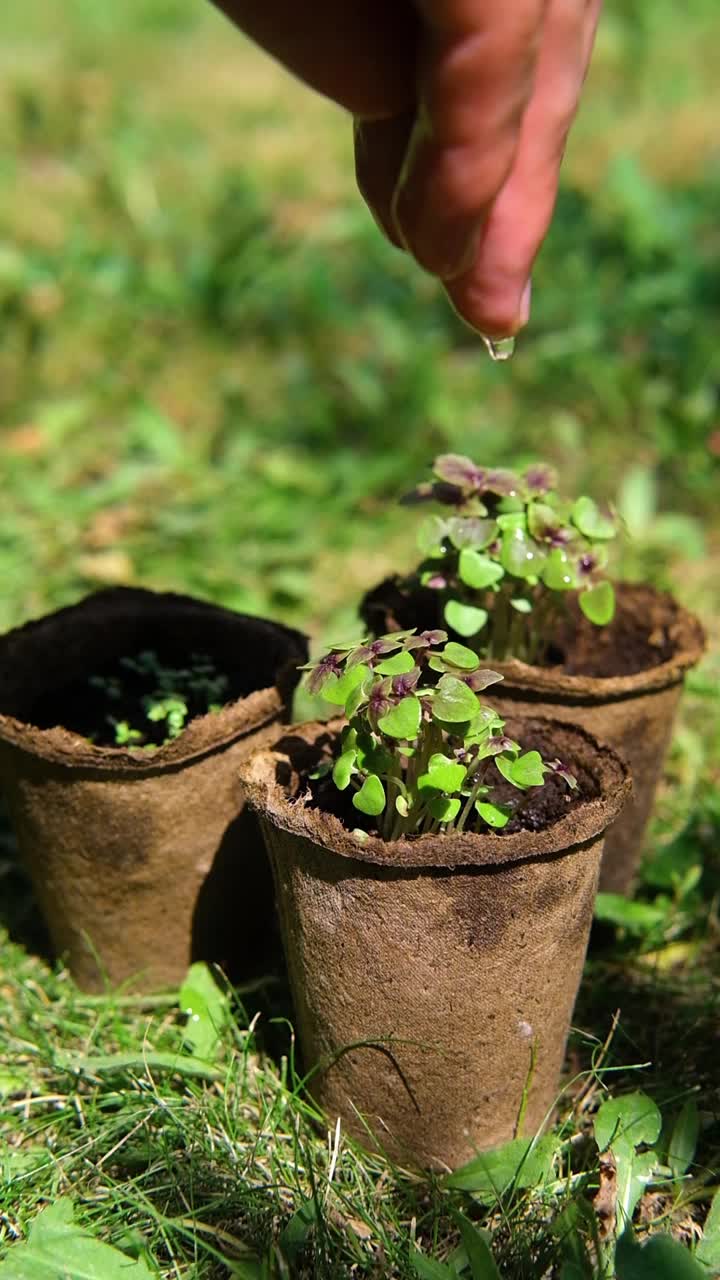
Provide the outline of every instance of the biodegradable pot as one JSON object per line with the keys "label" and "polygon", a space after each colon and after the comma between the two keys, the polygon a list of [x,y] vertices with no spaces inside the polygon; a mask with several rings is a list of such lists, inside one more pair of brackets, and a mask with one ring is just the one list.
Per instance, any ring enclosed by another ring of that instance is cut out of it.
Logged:
{"label": "biodegradable pot", "polygon": [[[617,583],[617,608],[614,620],[604,628],[593,627],[577,610],[572,631],[566,640],[563,665],[533,666],[513,659],[500,662],[489,659],[489,665],[504,676],[503,684],[492,687],[490,699],[502,715],[548,717],[579,725],[617,750],[630,766],[633,780],[633,798],[607,833],[599,886],[603,892],[631,893],[642,855],[643,839],[671,734],[685,674],[701,658],[706,640],[700,622],[669,595],[645,586]],[[364,621],[376,635],[399,628],[443,626],[436,593],[426,590],[403,594],[399,579],[389,579],[367,594],[360,609]]]}
{"label": "biodegradable pot", "polygon": [[[121,588],[103,591],[0,637],[0,779],[16,835],[57,953],[65,957],[77,984],[90,990],[131,980],[135,990],[177,985],[192,959],[216,960],[233,972],[266,936],[272,912],[271,881],[257,825],[245,805],[237,767],[248,752],[275,736],[297,680],[297,664],[307,659],[305,638],[288,628],[179,595]],[[178,738],[154,751],[99,746],[47,719],[48,711],[62,705],[62,692],[115,659],[152,648],[181,657],[195,651],[207,652],[230,679],[234,699],[219,711],[194,718]]]}
{"label": "biodegradable pot", "polygon": [[437,1168],[457,1166],[478,1150],[512,1139],[527,1091],[523,1132],[533,1134],[553,1110],[572,1009],[580,980],[592,916],[604,830],[622,806],[630,788],[627,770],[617,755],[582,732],[546,722],[519,723],[514,731],[528,745],[544,746],[572,762],[587,796],[540,832],[434,835],[388,842],[371,835],[360,845],[339,817],[298,798],[299,777],[337,733],[338,723],[295,727],[273,748],[261,748],[242,767],[249,800],[259,813],[275,879],[277,901],[305,1069],[314,1071],[309,1085],[333,1125],[338,1115],[353,1136],[404,1163]]}

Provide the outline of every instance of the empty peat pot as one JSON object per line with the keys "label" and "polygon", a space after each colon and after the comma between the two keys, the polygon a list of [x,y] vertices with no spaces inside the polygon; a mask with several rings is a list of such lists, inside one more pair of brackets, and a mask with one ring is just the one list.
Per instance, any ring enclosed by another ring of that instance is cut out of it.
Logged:
{"label": "empty peat pot", "polygon": [[[577,611],[557,664],[537,667],[514,659],[488,662],[505,679],[492,690],[492,701],[502,715],[550,717],[580,726],[617,750],[630,767],[633,781],[632,798],[606,837],[600,881],[601,891],[630,893],[639,867],[645,831],[670,738],[686,672],[700,660],[706,641],[701,623],[670,596],[647,586],[616,583],[617,608],[613,621],[603,628],[595,627]],[[388,579],[366,595],[360,612],[373,635],[402,628],[442,626],[436,594],[427,589],[405,594],[399,579]]]}
{"label": "empty peat pot", "polygon": [[271,862],[302,1055],[312,1091],[334,1125],[337,1116],[360,1142],[380,1147],[399,1162],[425,1167],[452,1167],[515,1135],[526,1094],[523,1132],[533,1134],[553,1109],[572,1010],[581,975],[593,910],[604,831],[625,802],[631,785],[623,762],[588,735],[561,724],[521,721],[510,730],[526,745],[560,755],[577,774],[582,796],[540,831],[520,830],[513,834],[431,834],[390,843],[370,834],[361,845],[341,818],[311,803],[301,780],[340,725],[297,725],[273,747],[260,749],[241,766],[249,801],[259,814]]}
{"label": "empty peat pot", "polygon": [[[231,971],[242,961],[238,950],[259,943],[272,913],[271,881],[257,825],[245,806],[237,766],[247,753],[276,734],[297,680],[297,665],[306,659],[305,637],[285,627],[179,595],[119,588],[100,591],[80,602],[10,632],[0,638],[0,780],[19,845],[57,953],[65,957],[76,982],[88,990],[130,981],[134,989],[151,989],[179,984],[191,959],[217,960]],[[187,663],[193,653],[207,654],[228,679],[228,700],[220,709],[193,718],[179,736],[154,750],[98,745],[66,726],[76,724],[88,686],[87,677],[143,650],[155,650],[166,662]]]}

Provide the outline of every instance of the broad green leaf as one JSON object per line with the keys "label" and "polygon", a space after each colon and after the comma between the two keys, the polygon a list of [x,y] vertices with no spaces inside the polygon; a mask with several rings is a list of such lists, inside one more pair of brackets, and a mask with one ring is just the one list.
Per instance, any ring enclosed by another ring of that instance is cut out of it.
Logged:
{"label": "broad green leaf", "polygon": [[459,550],[470,547],[480,550],[488,546],[495,539],[497,532],[497,525],[495,519],[485,519],[474,516],[467,517],[452,517],[447,520],[447,532],[455,548]]}
{"label": "broad green leaf", "polygon": [[370,816],[376,816],[383,812],[386,802],[384,787],[377,775],[370,774],[365,780],[361,788],[353,795],[352,802],[356,809]]}
{"label": "broad green leaf", "polygon": [[392,676],[400,674],[404,674],[412,670],[415,665],[415,661],[410,652],[402,651],[378,663],[374,669],[377,674]]}
{"label": "broad green leaf", "polygon": [[510,600],[511,607],[521,614],[525,614],[526,615],[532,612],[533,605],[531,601],[524,598],[515,598]]}
{"label": "broad green leaf", "polygon": [[523,532],[527,532],[527,519],[524,510],[511,510],[498,515],[496,522],[499,529],[504,533],[518,529],[522,530]]}
{"label": "broad green leaf", "polygon": [[468,638],[477,635],[485,626],[488,619],[488,614],[486,610],[466,604],[459,600],[452,599],[446,603],[444,609],[444,618],[450,628],[464,637]]}
{"label": "broad green leaf", "polygon": [[686,1248],[666,1234],[655,1234],[644,1244],[639,1244],[633,1237],[631,1231],[626,1230],[618,1241],[615,1258],[616,1280],[708,1280],[707,1273]]}
{"label": "broad green leaf", "polygon": [[713,1200],[704,1226],[703,1237],[698,1246],[696,1253],[696,1259],[704,1265],[706,1280],[708,1272],[714,1277],[720,1275],[720,1193],[716,1192]]}
{"label": "broad green leaf", "polygon": [[346,717],[350,720],[354,717],[360,708],[367,700],[367,690],[372,681],[368,680],[367,682],[362,681],[355,686],[349,694],[345,703],[344,709]]}
{"label": "broad green leaf", "polygon": [[417,544],[423,556],[430,558],[438,558],[443,556],[445,552],[445,539],[447,535],[447,522],[438,516],[434,515],[424,520],[420,526],[417,536]]}
{"label": "broad green leaf", "polygon": [[699,1118],[697,1105],[694,1099],[690,1098],[684,1104],[674,1124],[668,1144],[667,1162],[675,1177],[679,1177],[686,1173],[694,1159],[699,1133]]}
{"label": "broad green leaf", "polygon": [[541,577],[544,584],[551,590],[570,590],[577,586],[575,567],[568,557],[566,552],[559,547],[551,550],[541,570]]}
{"label": "broad green leaf", "polygon": [[432,815],[437,821],[444,822],[448,822],[453,821],[460,811],[462,801],[458,798],[449,798],[439,795],[432,798],[428,804],[428,809]]}
{"label": "broad green leaf", "polygon": [[90,1231],[75,1224],[73,1202],[68,1198],[62,1197],[41,1211],[29,1226],[28,1240],[13,1245],[0,1265],[0,1280],[157,1280],[159,1272],[150,1270],[145,1261],[132,1259],[118,1249],[95,1238]]}
{"label": "broad green leaf", "polygon": [[439,791],[453,793],[459,791],[465,780],[468,771],[465,766],[441,754],[435,754],[430,759],[428,765],[428,771],[417,780],[419,789],[433,788]]}
{"label": "broad green leaf", "polygon": [[342,753],[335,763],[332,774],[335,785],[341,791],[346,789],[350,782],[354,770],[357,753],[356,748],[352,748]]}
{"label": "broad green leaf", "polygon": [[350,695],[370,674],[370,669],[365,663],[358,663],[347,670],[339,677],[333,677],[322,687],[322,695],[324,699],[334,705],[339,705],[344,707]]}
{"label": "broad green leaf", "polygon": [[432,705],[433,717],[452,724],[457,724],[472,720],[476,715],[478,708],[478,703],[476,695],[463,681],[452,675],[446,675],[440,678]]}
{"label": "broad green leaf", "polygon": [[594,1124],[596,1142],[601,1153],[610,1147],[614,1152],[619,1143],[632,1147],[655,1144],[660,1134],[662,1125],[661,1114],[655,1102],[641,1090],[632,1093],[609,1099],[600,1106]]}
{"label": "broad green leaf", "polygon": [[598,920],[621,927],[638,936],[645,936],[664,923],[667,913],[662,907],[629,899],[619,894],[603,892],[597,894],[595,906],[595,915]]}
{"label": "broad green leaf", "polygon": [[608,540],[614,538],[616,531],[616,525],[612,517],[603,513],[592,498],[584,496],[577,499],[572,508],[571,518],[577,529],[586,537],[592,540]]}
{"label": "broad green leaf", "polygon": [[444,1186],[469,1192],[482,1204],[492,1205],[512,1187],[521,1189],[534,1186],[549,1176],[556,1149],[556,1140],[551,1134],[538,1140],[519,1138],[492,1150],[480,1154],[445,1178]]}
{"label": "broad green leaf", "polygon": [[501,554],[501,562],[506,571],[514,576],[524,579],[538,575],[541,571],[545,556],[545,551],[531,539],[524,529],[519,527],[507,529],[503,535]]}
{"label": "broad green leaf", "polygon": [[501,579],[504,575],[504,570],[501,564],[471,548],[467,548],[460,551],[458,566],[458,573],[461,580],[468,586],[477,590],[485,590]]}
{"label": "broad green leaf", "polygon": [[512,811],[507,807],[501,807],[488,802],[481,801],[477,801],[475,807],[482,820],[489,826],[495,829],[500,829],[506,826],[512,815]]}
{"label": "broad green leaf", "polygon": [[419,699],[412,694],[402,699],[400,703],[379,719],[378,724],[381,731],[390,737],[407,740],[416,739],[420,726],[422,708]]}
{"label": "broad green leaf", "polygon": [[613,618],[615,611],[615,598],[614,589],[611,583],[605,580],[581,592],[578,598],[580,607],[584,615],[594,624],[600,626],[607,625]]}
{"label": "broad green leaf", "polygon": [[512,760],[503,755],[495,757],[495,763],[498,770],[511,784],[521,789],[542,785],[544,781],[545,769],[540,753],[536,751],[530,751]]}
{"label": "broad green leaf", "polygon": [[203,962],[197,962],[191,966],[179,993],[178,1001],[181,1011],[187,1015],[187,1022],[183,1032],[183,1039],[196,1057],[206,1061],[214,1061],[229,1017],[228,1001],[226,994],[217,984],[208,965]]}
{"label": "broad green leaf", "polygon": [[458,1280],[458,1273],[456,1269],[431,1258],[421,1252],[416,1248],[412,1246],[410,1257],[411,1266],[420,1280]]}
{"label": "broad green leaf", "polygon": [[480,665],[480,661],[476,653],[470,649],[456,642],[450,641],[445,645],[441,656],[446,662],[457,668],[468,671],[475,671]]}
{"label": "broad green leaf", "polygon": [[282,1255],[292,1267],[297,1263],[317,1222],[317,1206],[315,1200],[311,1197],[304,1201],[287,1223],[280,1234],[278,1242]]}
{"label": "broad green leaf", "polygon": [[452,1216],[459,1229],[462,1241],[468,1260],[472,1280],[501,1280],[501,1276],[489,1245],[485,1238],[469,1220],[462,1213],[456,1212]]}

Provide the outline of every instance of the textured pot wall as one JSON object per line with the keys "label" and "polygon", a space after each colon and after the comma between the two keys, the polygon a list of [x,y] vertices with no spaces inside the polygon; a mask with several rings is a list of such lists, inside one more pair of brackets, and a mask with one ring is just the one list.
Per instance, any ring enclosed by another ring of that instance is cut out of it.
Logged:
{"label": "textured pot wall", "polygon": [[606,832],[599,887],[602,892],[631,893],[642,855],[645,829],[651,813],[682,690],[681,683],[617,701],[583,704],[538,698],[528,702],[521,690],[513,691],[511,674],[503,684],[493,687],[493,704],[506,716],[546,716],[573,724],[579,723],[599,740],[609,743],[629,764],[633,781],[633,793],[621,815]]}
{"label": "textured pot wall", "polygon": [[[192,959],[216,960],[234,977],[258,960],[272,933],[273,913],[271,878],[257,821],[246,807],[238,769],[247,754],[275,736],[296,679],[295,666],[305,658],[305,641],[297,632],[184,597],[123,589],[105,592],[0,638],[0,779],[17,839],[57,953],[65,958],[77,983],[89,990],[128,982],[136,990],[178,985]],[[108,658],[161,644],[165,637],[211,653],[227,670],[246,669],[265,683],[217,712],[195,718],[177,739],[153,752],[99,747],[61,727],[39,728],[22,714],[39,697],[99,668]]]}
{"label": "textured pot wall", "polygon": [[306,1063],[326,1063],[340,1046],[376,1039],[379,1045],[347,1052],[314,1079],[310,1087],[332,1123],[338,1115],[353,1136],[367,1143],[367,1130],[355,1113],[362,1113],[383,1148],[397,1161],[436,1167],[460,1165],[481,1149],[513,1138],[534,1050],[537,1064],[530,1085],[524,1132],[534,1134],[554,1105],[571,1014],[581,975],[593,909],[602,844],[599,838],[580,852],[527,864],[430,874],[387,872],[339,859],[266,823],[262,824],[270,854],[300,1038]]}
{"label": "textured pot wall", "polygon": [[615,753],[599,748],[589,736],[560,724],[514,722],[512,732],[522,740],[536,732],[575,768],[591,798],[571,808],[546,830],[505,835],[467,833],[385,842],[371,835],[360,847],[338,817],[289,798],[297,788],[303,746],[331,739],[333,727],[297,726],[272,750],[256,752],[242,768],[250,802],[259,812],[271,861],[305,1070],[317,1067],[310,1086],[334,1125],[336,1117],[365,1145],[373,1144],[361,1114],[378,1144],[399,1162],[439,1168],[461,1164],[477,1151],[514,1137],[525,1088],[529,1091],[523,1131],[533,1134],[552,1108],[591,923],[604,830],[623,804],[629,789],[627,772]]}

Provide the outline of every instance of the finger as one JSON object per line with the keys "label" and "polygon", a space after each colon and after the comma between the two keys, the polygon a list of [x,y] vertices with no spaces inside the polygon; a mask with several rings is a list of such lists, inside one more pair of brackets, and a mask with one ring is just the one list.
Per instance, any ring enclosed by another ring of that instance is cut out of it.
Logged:
{"label": "finger", "polygon": [[371,118],[389,116],[406,108],[415,99],[415,58],[418,17],[411,0],[364,0],[359,4],[344,4],[339,0],[315,0],[310,7],[295,0],[214,0],[217,6],[253,40],[304,81],[357,116]]}
{"label": "finger", "polygon": [[512,171],[493,204],[469,270],[447,284],[448,293],[457,310],[472,327],[489,336],[513,335],[527,322],[529,314],[529,282],[533,263],[551,222],[557,194],[560,169],[569,128],[576,113],[583,82],[588,66],[602,0],[581,4],[576,0],[552,0],[544,29],[534,91],[523,120],[519,144]]}
{"label": "finger", "polygon": [[525,109],[531,97],[546,0],[417,0],[426,24],[419,49],[418,118],[394,201],[394,216],[402,239],[421,264],[446,280],[460,274],[471,260],[477,238],[495,198],[512,168]]}
{"label": "finger", "polygon": [[356,119],[354,129],[356,179],[360,191],[380,227],[390,241],[398,247],[404,247],[398,233],[392,212],[392,202],[415,120],[415,109],[411,109],[383,120],[364,121]]}

